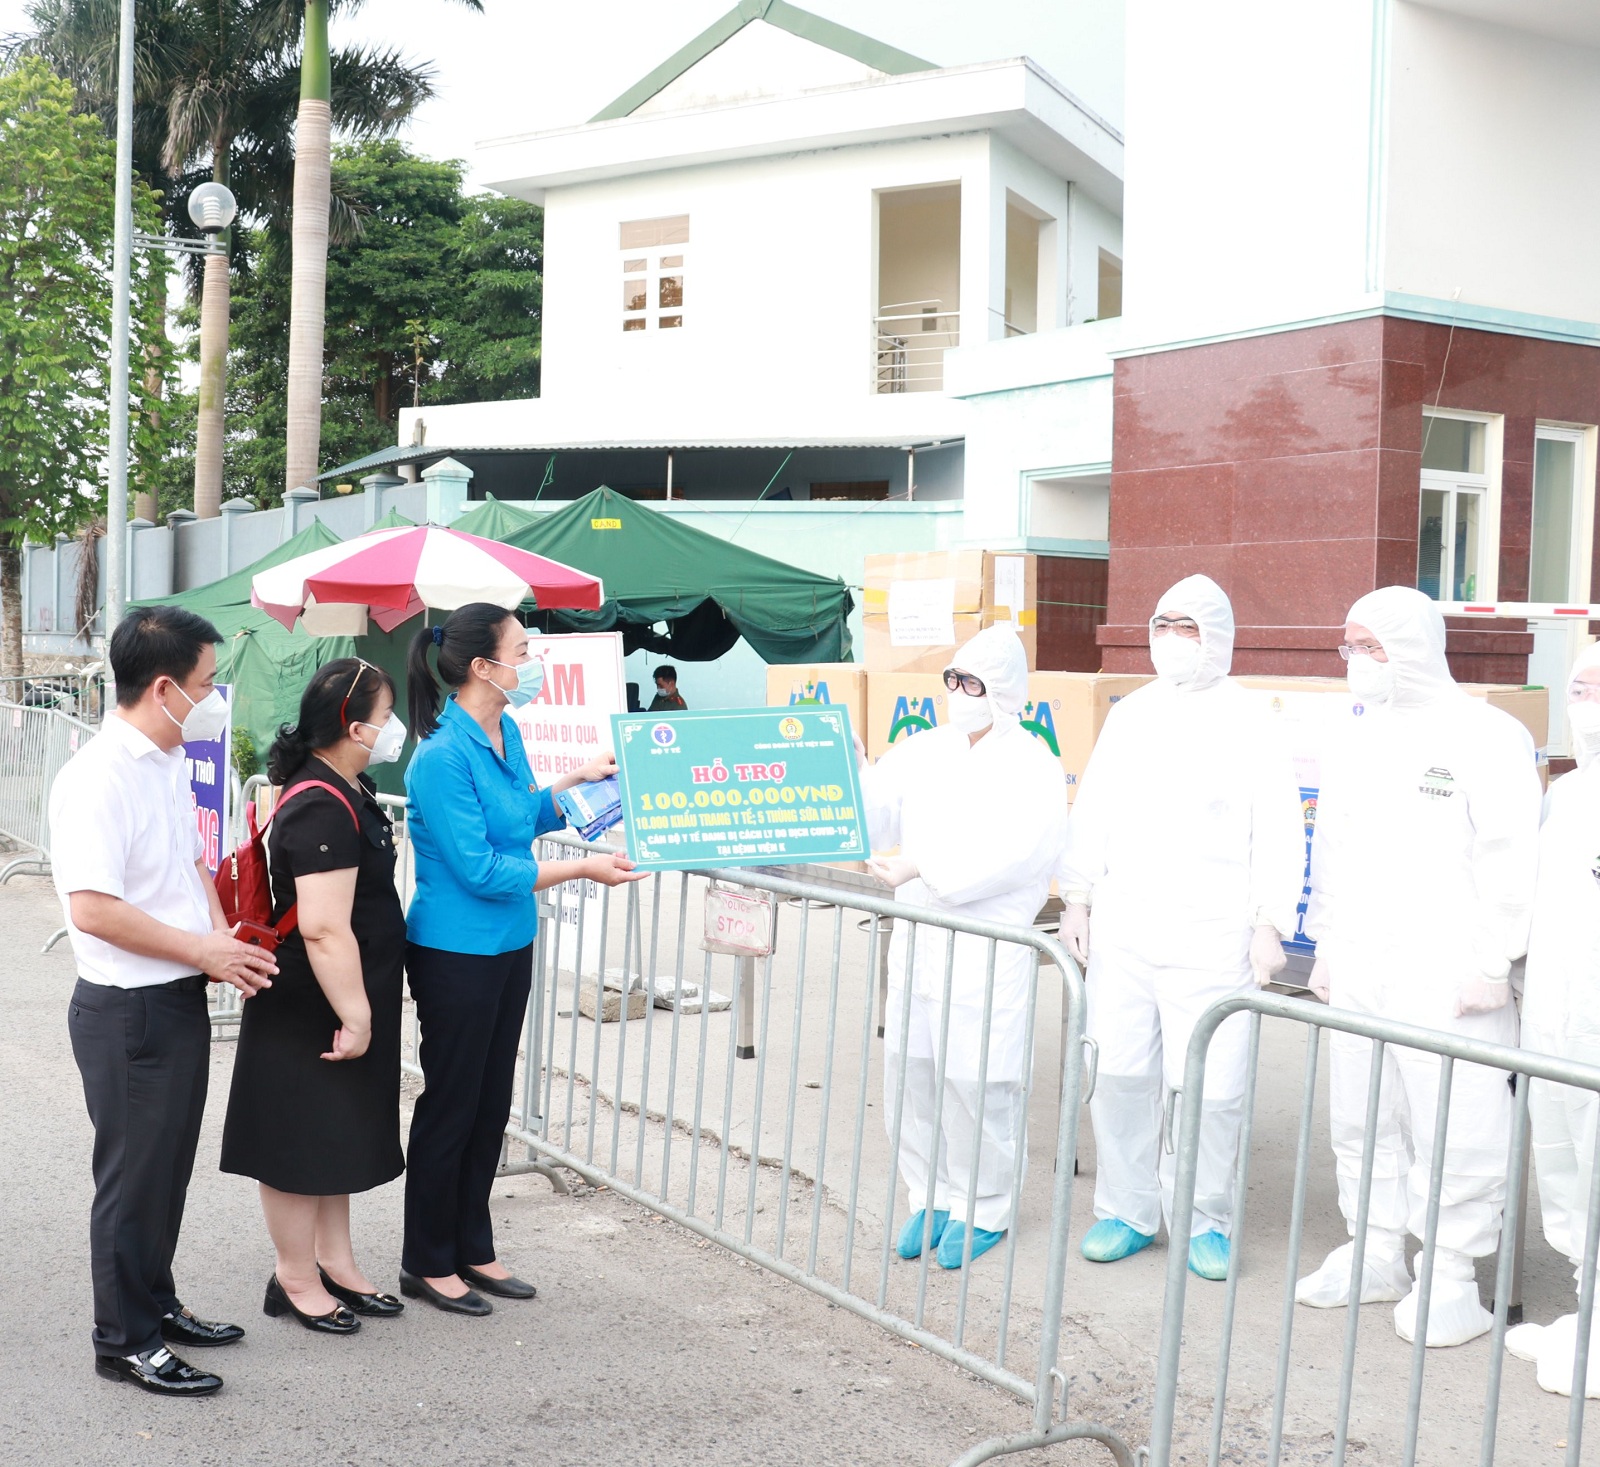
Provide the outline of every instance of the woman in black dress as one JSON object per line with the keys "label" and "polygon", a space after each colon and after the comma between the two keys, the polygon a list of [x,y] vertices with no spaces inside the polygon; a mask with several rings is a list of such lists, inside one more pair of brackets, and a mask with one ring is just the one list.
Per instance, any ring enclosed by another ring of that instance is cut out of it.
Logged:
{"label": "woman in black dress", "polygon": [[267,833],[274,922],[298,902],[298,925],[277,949],[278,975],[243,1011],[222,1146],[222,1170],[258,1179],[262,1207],[278,1260],[263,1303],[268,1316],[291,1314],[308,1328],[327,1333],[354,1333],[364,1316],[397,1315],[404,1305],[378,1290],[356,1263],[350,1238],[349,1195],[389,1182],[404,1170],[399,1130],[399,1063],[405,920],[394,882],[395,852],[390,822],[376,801],[366,765],[397,759],[406,735],[394,711],[394,686],[387,673],[355,657],[322,666],[303,693],[298,724],[282,726],[269,754],[268,776],[285,790]]}

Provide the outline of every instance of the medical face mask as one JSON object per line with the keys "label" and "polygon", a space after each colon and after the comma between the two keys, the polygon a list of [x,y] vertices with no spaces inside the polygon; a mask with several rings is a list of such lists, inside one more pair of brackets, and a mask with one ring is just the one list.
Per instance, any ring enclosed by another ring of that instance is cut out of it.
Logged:
{"label": "medical face mask", "polygon": [[1150,639],[1150,655],[1157,675],[1164,680],[1180,685],[1190,681],[1199,670],[1202,648],[1198,640],[1168,632]]}
{"label": "medical face mask", "polygon": [[375,730],[377,735],[369,751],[369,762],[377,765],[397,761],[403,748],[407,733],[406,726],[392,710],[383,726],[363,722],[360,726]]}
{"label": "medical face mask", "polygon": [[228,705],[221,693],[214,688],[200,701],[192,700],[177,682],[173,681],[172,686],[191,706],[181,723],[163,706],[163,711],[171,721],[178,725],[185,742],[213,742],[221,738],[228,725]]}
{"label": "medical face mask", "polygon": [[949,720],[952,726],[969,735],[979,732],[989,727],[994,722],[988,696],[975,697],[958,691],[949,695]]}
{"label": "medical face mask", "polygon": [[1347,668],[1347,681],[1351,692],[1363,701],[1382,703],[1389,701],[1394,689],[1395,671],[1392,662],[1380,662],[1365,653],[1350,656]]}
{"label": "medical face mask", "polygon": [[542,690],[545,675],[543,664],[537,660],[514,666],[489,659],[495,666],[507,668],[516,675],[516,686],[512,689],[503,689],[511,707],[520,708],[532,702]]}
{"label": "medical face mask", "polygon": [[1574,757],[1581,763],[1586,764],[1600,753],[1600,704],[1586,699],[1568,704],[1567,711],[1568,724],[1571,735]]}

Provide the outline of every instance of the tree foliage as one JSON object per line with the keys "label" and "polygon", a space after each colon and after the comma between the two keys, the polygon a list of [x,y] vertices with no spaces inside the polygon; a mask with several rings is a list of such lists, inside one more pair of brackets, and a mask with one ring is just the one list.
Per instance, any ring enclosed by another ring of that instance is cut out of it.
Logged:
{"label": "tree foliage", "polygon": [[[462,193],[462,166],[420,158],[396,141],[342,146],[332,162],[335,187],[361,213],[361,234],[329,249],[321,462],[325,469],[395,443],[398,412],[419,390],[422,404],[533,396],[538,390],[543,211],[521,201]],[[274,498],[283,475],[290,257],[283,241],[268,231],[255,231],[241,242],[250,268],[236,280],[229,380],[225,493],[263,500]]]}
{"label": "tree foliage", "polygon": [[[0,74],[0,578],[5,584],[5,654],[8,665],[20,660],[19,550],[24,539],[49,542],[58,534],[70,534],[104,509],[103,460],[106,441],[111,300],[110,261],[114,211],[114,150],[98,120],[74,111],[73,89],[38,59],[26,59]],[[160,419],[151,421],[146,377],[132,372],[130,409],[142,426],[135,438],[134,476],[166,451]],[[160,272],[145,264],[134,284],[136,360],[163,343],[150,315],[161,294]],[[136,215],[147,227],[157,220],[156,199],[143,188],[136,190]]]}

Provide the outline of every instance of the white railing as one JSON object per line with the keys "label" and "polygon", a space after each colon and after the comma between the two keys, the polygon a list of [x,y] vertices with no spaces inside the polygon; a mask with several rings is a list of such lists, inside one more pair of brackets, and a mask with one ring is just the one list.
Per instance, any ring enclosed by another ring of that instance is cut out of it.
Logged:
{"label": "white railing", "polygon": [[901,303],[888,308],[873,320],[873,392],[885,394],[942,390],[944,351],[959,345],[960,313],[943,311],[938,301]]}

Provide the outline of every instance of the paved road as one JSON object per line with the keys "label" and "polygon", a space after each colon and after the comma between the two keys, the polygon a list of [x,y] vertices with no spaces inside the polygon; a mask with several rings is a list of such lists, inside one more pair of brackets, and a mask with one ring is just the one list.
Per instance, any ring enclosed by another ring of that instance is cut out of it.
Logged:
{"label": "paved road", "polygon": [[[6,1020],[0,1035],[0,1156],[0,1336],[8,1345],[0,1376],[0,1464],[221,1464],[571,1464],[945,1464],[980,1438],[1022,1428],[1025,1413],[1014,1401],[856,1319],[603,1191],[558,1198],[540,1178],[516,1177],[496,1186],[495,1206],[503,1255],[540,1284],[537,1302],[501,1305],[489,1320],[460,1320],[415,1305],[399,1321],[370,1323],[353,1339],[323,1339],[259,1312],[272,1257],[250,1183],[215,1170],[233,1048],[214,1046],[210,1102],[177,1270],[186,1301],[203,1314],[242,1322],[250,1333],[237,1347],[195,1356],[225,1374],[226,1390],[206,1402],[167,1402],[95,1377],[90,1363],[87,1240],[90,1134],[64,1022],[74,969],[64,946],[46,958],[36,954],[60,916],[47,883],[22,877],[0,890],[0,987]],[[401,1190],[396,1184],[356,1201],[357,1245],[373,1273],[393,1284],[401,1221]]]}

